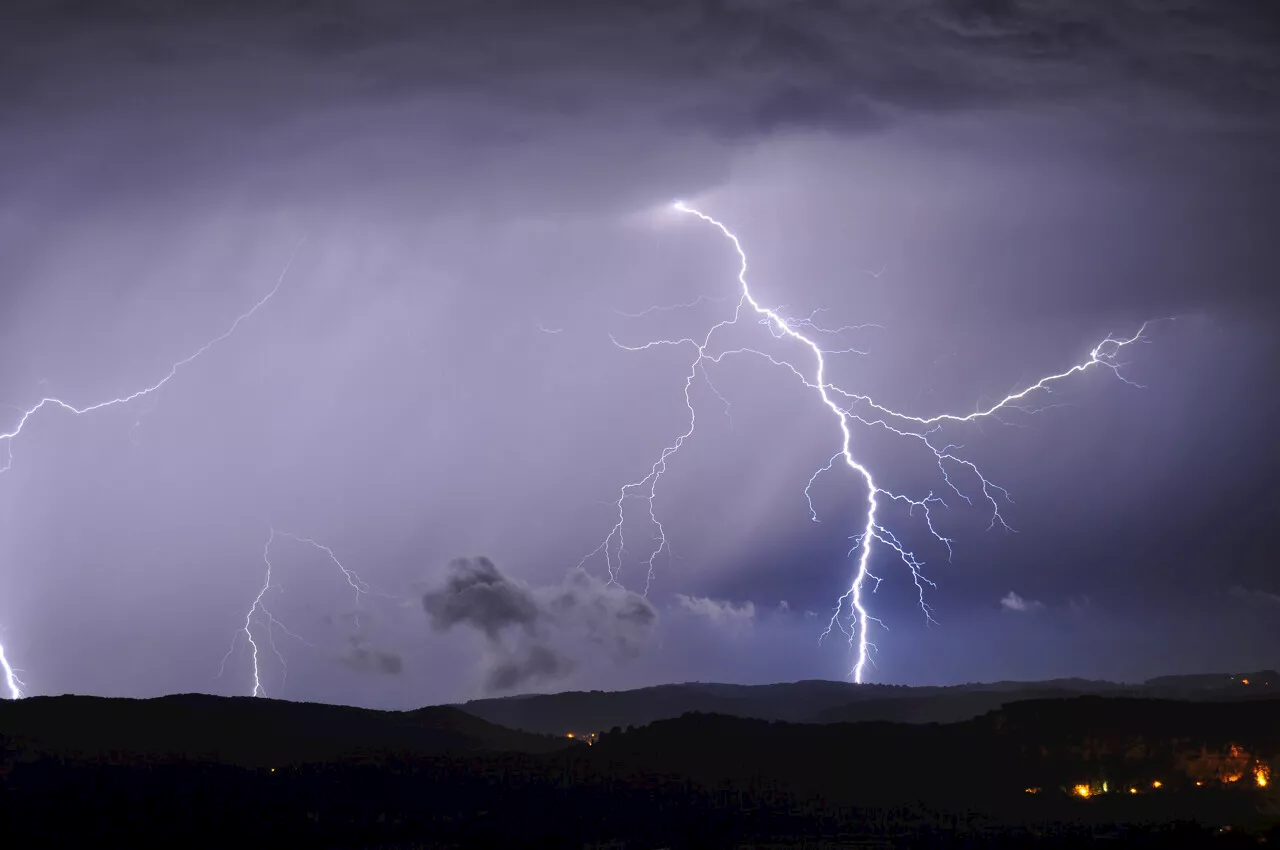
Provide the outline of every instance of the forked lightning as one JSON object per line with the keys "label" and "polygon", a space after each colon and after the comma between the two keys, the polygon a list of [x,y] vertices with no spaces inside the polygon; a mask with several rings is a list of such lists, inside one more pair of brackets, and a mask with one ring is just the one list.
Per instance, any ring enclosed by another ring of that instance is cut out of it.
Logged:
{"label": "forked lightning", "polygon": [[266,568],[263,583],[245,614],[243,626],[233,635],[231,646],[222,660],[219,670],[219,678],[225,673],[225,667],[242,635],[250,648],[253,681],[252,696],[268,696],[262,680],[261,648],[254,635],[255,620],[265,634],[267,644],[278,660],[281,670],[281,689],[284,685],[288,671],[286,659],[275,643],[275,631],[278,630],[298,642],[314,650],[320,648],[288,628],[267,606],[267,595],[276,585],[273,578],[274,565],[271,560],[271,547],[277,536],[284,537],[322,552],[332,564],[336,566],[354,592],[355,627],[360,628],[360,601],[363,596],[375,596],[403,601],[396,597],[373,588],[339,560],[331,548],[312,539],[272,529],[263,549],[262,558]]}
{"label": "forked lightning", "polygon": [[[824,328],[814,322],[819,311],[800,319],[786,317],[778,310],[763,306],[753,294],[747,280],[748,260],[739,238],[723,222],[678,200],[672,209],[716,228],[731,244],[740,263],[737,277],[740,293],[732,316],[713,324],[702,338],[662,339],[635,346],[613,342],[628,351],[641,351],[658,346],[690,346],[695,352],[684,381],[684,396],[689,415],[687,428],[661,452],[645,476],[622,487],[616,502],[617,520],[602,543],[582,560],[603,554],[611,582],[619,583],[625,545],[626,502],[635,499],[643,503],[656,534],[646,558],[645,593],[649,590],[658,556],[669,550],[666,531],[655,510],[656,488],[670,460],[696,432],[697,414],[690,392],[699,375],[709,382],[707,367],[730,355],[751,354],[788,370],[813,393],[834,419],[840,434],[839,450],[813,474],[804,490],[813,521],[819,520],[809,493],[816,478],[841,462],[866,484],[866,508],[849,555],[858,554],[852,582],[839,598],[822,638],[837,628],[845,634],[852,649],[851,679],[861,684],[873,645],[868,637],[870,623],[884,624],[867,612],[864,595],[869,583],[873,593],[881,579],[870,571],[875,542],[882,545],[907,567],[918,593],[918,603],[930,623],[934,612],[925,598],[925,586],[935,586],[922,572],[923,563],[877,516],[883,500],[903,502],[913,514],[918,508],[927,531],[951,553],[952,541],[935,530],[931,508],[947,506],[943,498],[931,492],[919,498],[896,493],[878,484],[868,466],[854,455],[852,423],[915,440],[933,456],[947,491],[971,504],[973,499],[952,480],[953,473],[970,477],[991,512],[991,523],[1008,527],[999,509],[1010,494],[984,476],[974,463],[958,455],[959,446],[934,442],[941,427],[948,423],[972,423],[1011,408],[1035,413],[1022,404],[1036,393],[1048,392],[1054,383],[1096,367],[1106,368],[1124,380],[1117,357],[1123,349],[1145,338],[1146,322],[1130,337],[1107,337],[1093,348],[1088,359],[1058,373],[1047,375],[992,405],[964,415],[946,413],[924,418],[896,412],[865,395],[847,391],[828,381],[826,356],[855,349],[825,350],[815,339],[816,334],[831,334],[863,327]],[[782,357],[754,348],[711,349],[716,332],[739,323],[745,314],[767,327],[774,339],[792,341],[805,349],[807,362],[799,366]],[[661,308],[649,308],[637,317]]]}

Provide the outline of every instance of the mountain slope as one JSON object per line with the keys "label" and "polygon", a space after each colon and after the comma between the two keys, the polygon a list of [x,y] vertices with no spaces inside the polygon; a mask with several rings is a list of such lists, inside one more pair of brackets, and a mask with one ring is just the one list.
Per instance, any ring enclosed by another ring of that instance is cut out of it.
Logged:
{"label": "mountain slope", "polygon": [[74,696],[38,697],[0,703],[0,745],[14,758],[52,757],[73,760],[139,761],[188,760],[249,767],[447,755],[484,752],[546,752],[565,747],[570,742],[504,728],[450,707],[432,707],[406,712],[389,712],[339,706],[238,697],[234,698],[191,694],[139,700]]}
{"label": "mountain slope", "polygon": [[1251,674],[1215,674],[1161,677],[1138,685],[1079,679],[1062,679],[1039,682],[994,682],[942,687],[914,687],[883,685],[863,685],[821,680],[750,686],[709,683],[672,684],[619,692],[571,692],[475,700],[456,706],[466,712],[509,728],[548,734],[606,731],[615,727],[640,726],[694,712],[785,722],[822,722],[884,721],[918,723],[947,723],[973,718],[1015,701],[1089,695],[1201,700],[1241,700],[1280,694],[1280,676],[1269,670]]}

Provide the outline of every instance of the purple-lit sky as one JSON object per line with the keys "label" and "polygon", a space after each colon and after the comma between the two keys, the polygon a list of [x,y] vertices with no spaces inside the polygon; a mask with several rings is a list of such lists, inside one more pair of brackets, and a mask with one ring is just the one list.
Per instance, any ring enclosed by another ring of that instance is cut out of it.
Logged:
{"label": "purple-lit sky", "polygon": [[[818,638],[852,575],[848,537],[860,530],[866,488],[846,470],[818,479],[812,523],[803,487],[841,444],[833,415],[792,376],[754,356],[730,357],[709,369],[716,391],[696,380],[697,432],[669,463],[654,505],[669,540],[646,601],[607,586],[603,559],[573,568],[610,533],[619,486],[639,478],[688,424],[682,393],[691,350],[617,348],[699,333],[732,314],[737,256],[716,230],[668,209],[680,197],[734,228],[750,258],[753,292],[765,303],[836,325],[877,323],[839,338],[867,353],[829,355],[830,379],[911,415],[964,412],[1086,358],[1097,341],[1167,316],[1120,357],[1132,386],[1097,368],[1031,400],[1054,407],[946,432],[1011,497],[1004,532],[977,503],[933,514],[955,547],[952,561],[915,516],[885,508],[902,540],[925,561],[936,625],[925,623],[909,572],[880,549],[872,568],[884,581],[867,605],[884,623],[869,681],[917,684],[1075,675],[1121,679],[1280,664],[1280,573],[1270,535],[1277,522],[1280,240],[1280,19],[1266,2],[944,2],[449,2],[113,4],[22,1],[0,10],[0,433],[46,395],[84,406],[150,387],[269,292],[296,248],[297,257],[275,297],[153,395],[81,416],[42,408],[0,452],[0,565],[0,642],[31,693],[252,692],[252,660],[241,627],[263,581],[270,529],[317,540],[378,591],[359,600],[324,551],[277,533],[271,544],[275,656],[260,611],[251,624],[268,695],[396,708],[515,690],[625,687],[684,680],[755,682],[846,676],[849,647]],[[883,484],[919,496],[946,488],[920,446],[861,428],[853,445]],[[622,584],[643,589],[644,509],[633,504]],[[749,321],[725,338],[813,364]],[[622,315],[706,298],[690,309]]]}

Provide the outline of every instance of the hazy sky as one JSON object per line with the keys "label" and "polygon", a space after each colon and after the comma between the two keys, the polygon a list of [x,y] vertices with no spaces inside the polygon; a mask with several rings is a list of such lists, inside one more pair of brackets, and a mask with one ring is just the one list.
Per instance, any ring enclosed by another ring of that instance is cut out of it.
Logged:
{"label": "hazy sky", "polygon": [[[1038,408],[934,434],[1011,494],[994,529],[973,475],[950,467],[971,508],[949,489],[923,444],[854,423],[854,450],[882,485],[913,496],[947,495],[931,516],[955,554],[930,537],[921,514],[883,501],[883,520],[925,563],[929,625],[906,567],[873,549],[874,681],[914,684],[1070,676],[1122,678],[1280,664],[1280,577],[1269,535],[1277,524],[1280,241],[1280,19],[1266,2],[935,0],[337,3],[110,4],[24,1],[0,11],[0,433],[46,396],[84,407],[149,388],[269,293],[297,253],[275,296],[155,393],[79,416],[47,404],[0,446],[0,521],[0,642],[31,693],[253,692],[253,651],[242,629],[272,563],[271,585],[248,620],[266,694],[396,708],[514,690],[623,687],[686,680],[753,682],[846,676],[851,658],[844,640],[817,640],[853,574],[849,538],[862,528],[866,486],[846,469],[813,484],[814,524],[804,486],[841,446],[837,420],[793,374],[753,354],[727,356],[690,384],[698,427],[667,464],[652,507],[669,540],[642,599],[652,527],[644,502],[629,502],[619,589],[600,554],[575,569],[614,527],[619,486],[642,478],[690,422],[683,395],[692,347],[623,348],[699,334],[734,313],[737,255],[717,230],[669,207],[679,197],[733,228],[750,258],[753,294],[792,317],[870,328],[822,336],[828,355],[828,380],[913,416],[965,412],[1085,359],[1098,341],[1161,318],[1119,358],[1131,385],[1098,368],[1027,400]],[[746,318],[712,347],[755,347],[812,375],[813,358]]]}

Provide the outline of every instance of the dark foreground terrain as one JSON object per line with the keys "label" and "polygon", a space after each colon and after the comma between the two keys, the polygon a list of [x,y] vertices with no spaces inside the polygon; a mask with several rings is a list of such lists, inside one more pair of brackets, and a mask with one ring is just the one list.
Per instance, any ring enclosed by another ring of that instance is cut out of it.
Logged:
{"label": "dark foreground terrain", "polygon": [[1103,841],[1135,847],[1250,846],[1280,842],[1280,795],[1270,777],[1280,778],[1280,698],[1220,702],[1088,696],[1012,703],[976,718],[948,724],[794,723],[697,713],[600,735],[596,743],[509,730],[449,707],[383,712],[265,700],[182,696],[151,700],[36,698],[0,705],[0,829],[11,846],[144,843],[362,847],[513,846],[710,847],[763,846],[1084,846]]}

